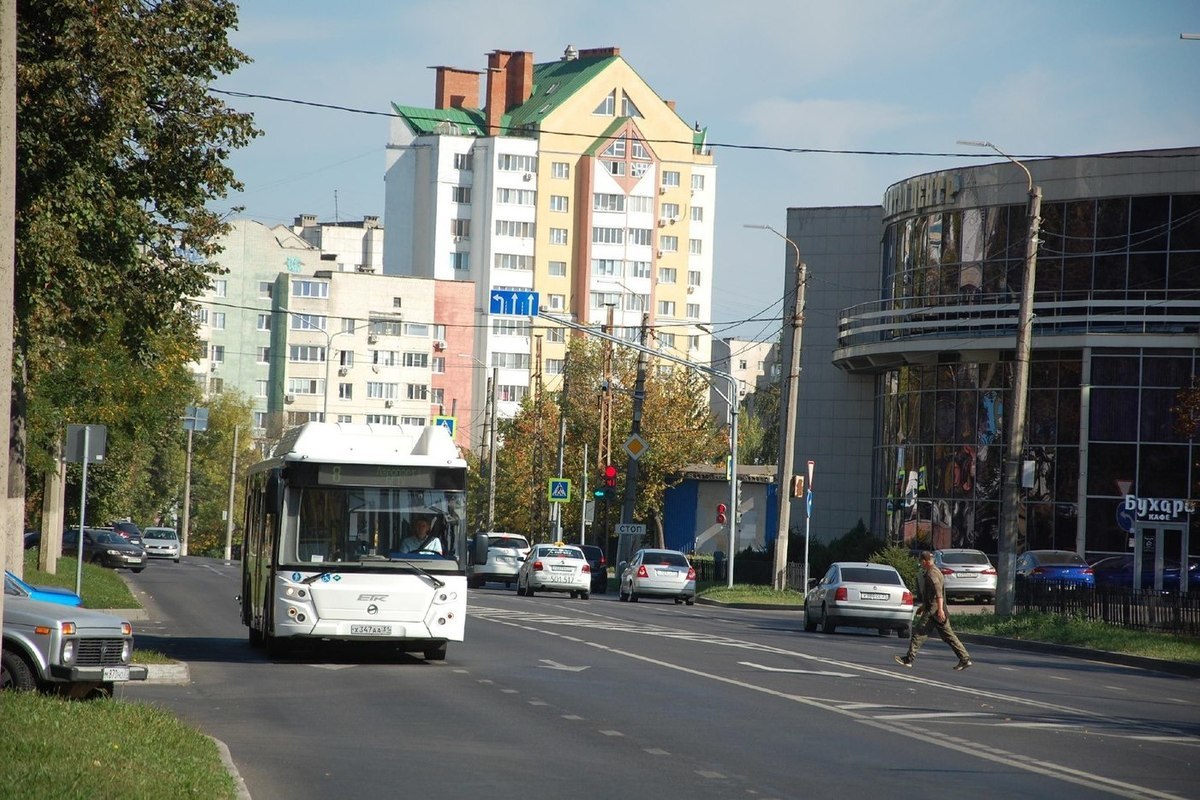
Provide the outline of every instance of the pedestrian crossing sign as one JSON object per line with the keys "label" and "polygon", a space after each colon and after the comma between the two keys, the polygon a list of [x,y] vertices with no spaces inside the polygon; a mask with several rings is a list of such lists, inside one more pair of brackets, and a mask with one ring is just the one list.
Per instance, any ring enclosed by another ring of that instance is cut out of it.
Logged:
{"label": "pedestrian crossing sign", "polygon": [[452,416],[443,416],[435,416],[433,420],[435,425],[446,427],[451,435],[452,437],[455,433],[456,425],[456,417]]}
{"label": "pedestrian crossing sign", "polygon": [[548,500],[551,502],[566,503],[571,501],[571,482],[569,479],[555,478],[551,478],[548,483]]}

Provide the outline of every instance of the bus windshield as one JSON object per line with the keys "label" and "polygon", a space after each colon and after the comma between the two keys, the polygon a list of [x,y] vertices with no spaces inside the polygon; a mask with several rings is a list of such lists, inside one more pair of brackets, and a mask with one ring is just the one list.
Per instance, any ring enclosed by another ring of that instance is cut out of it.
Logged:
{"label": "bus windshield", "polygon": [[332,562],[384,564],[397,561],[457,562],[466,555],[462,521],[465,516],[465,493],[457,490],[348,487],[309,487],[292,488],[288,504],[295,503],[294,525],[282,532],[279,563],[305,564]]}

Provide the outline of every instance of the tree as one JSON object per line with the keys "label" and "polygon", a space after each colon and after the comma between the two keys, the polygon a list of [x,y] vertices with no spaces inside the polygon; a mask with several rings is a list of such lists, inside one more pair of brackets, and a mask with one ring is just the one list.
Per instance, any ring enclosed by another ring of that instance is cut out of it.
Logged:
{"label": "tree", "polygon": [[[196,353],[195,325],[186,298],[201,295],[218,269],[209,262],[225,224],[205,203],[241,187],[224,161],[258,134],[249,115],[233,111],[207,92],[210,82],[249,60],[228,42],[227,31],[236,25],[236,5],[228,0],[58,0],[52,3],[22,2],[18,16],[16,262],[12,428],[10,439],[10,504],[20,508],[27,465],[33,475],[52,466],[50,456],[66,422],[94,422],[99,409],[114,401],[119,406],[108,414],[110,453],[134,472],[154,461],[141,442],[156,440],[177,421],[180,409],[193,398],[186,367]],[[144,483],[142,477],[129,474],[122,491]]]}
{"label": "tree", "polygon": [[[223,554],[227,525],[226,511],[233,516],[233,542],[241,542],[241,512],[244,502],[244,486],[241,477],[249,466],[257,461],[257,452],[249,432],[253,421],[251,400],[235,392],[227,392],[215,396],[206,402],[208,409],[208,426],[206,431],[193,434],[193,447],[191,500],[192,510],[189,521],[189,553],[195,555],[214,555]],[[238,476],[234,480],[234,504],[229,508],[229,496],[235,429],[239,428],[237,459]],[[179,499],[175,506],[182,516],[182,481],[179,486]],[[182,449],[186,433],[178,433],[176,440]]]}

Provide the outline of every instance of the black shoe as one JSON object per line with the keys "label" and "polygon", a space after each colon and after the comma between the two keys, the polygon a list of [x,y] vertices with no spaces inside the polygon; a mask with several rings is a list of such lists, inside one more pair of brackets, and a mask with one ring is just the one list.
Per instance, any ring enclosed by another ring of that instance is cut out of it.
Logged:
{"label": "black shoe", "polygon": [[907,668],[912,668],[913,664],[913,659],[909,658],[906,656],[898,656],[894,656],[894,660],[899,664]]}
{"label": "black shoe", "polygon": [[973,665],[973,662],[969,659],[960,660],[953,668],[954,670],[959,671],[965,670]]}

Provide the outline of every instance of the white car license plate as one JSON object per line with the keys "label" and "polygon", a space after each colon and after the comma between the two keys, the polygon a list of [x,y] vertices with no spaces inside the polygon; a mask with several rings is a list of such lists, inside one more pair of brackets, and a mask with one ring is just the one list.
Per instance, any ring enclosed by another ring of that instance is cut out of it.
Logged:
{"label": "white car license plate", "polygon": [[957,572],[957,578],[962,579],[974,579],[978,577],[978,573],[968,572]]}
{"label": "white car license plate", "polygon": [[390,636],[392,633],[392,627],[388,625],[376,625],[352,624],[350,629],[351,635],[379,635]]}
{"label": "white car license plate", "polygon": [[885,600],[889,599],[889,595],[885,593],[865,592],[861,592],[860,595],[862,599],[871,600]]}
{"label": "white car license plate", "polygon": [[129,667],[105,667],[102,671],[102,681],[128,681],[130,674]]}
{"label": "white car license plate", "polygon": [[679,575],[676,571],[667,569],[657,569],[656,572],[656,576],[662,578],[675,578]]}

